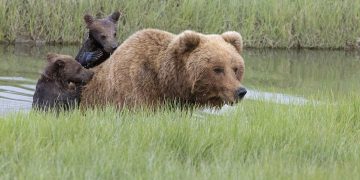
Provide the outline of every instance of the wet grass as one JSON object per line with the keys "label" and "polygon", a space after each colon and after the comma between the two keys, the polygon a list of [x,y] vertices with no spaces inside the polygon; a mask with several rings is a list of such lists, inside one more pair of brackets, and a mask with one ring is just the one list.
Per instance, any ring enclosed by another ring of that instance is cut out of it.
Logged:
{"label": "wet grass", "polygon": [[0,41],[13,42],[20,39],[43,40],[50,43],[80,43],[83,36],[84,26],[82,17],[85,12],[89,12],[93,14],[108,14],[117,8],[125,12],[125,17],[120,21],[119,37],[122,41],[137,30],[150,27],[163,29],[171,32],[178,33],[186,29],[191,29],[205,33],[220,33],[230,30],[238,31],[242,33],[247,47],[264,47],[297,48],[301,47],[312,48],[343,48],[353,46],[360,33],[360,2],[350,0],[334,1],[320,0],[316,1],[302,0],[242,0],[238,1],[232,0],[217,0],[213,1],[197,0],[166,0],[146,1],[134,0],[130,1],[118,0],[101,1],[97,0],[84,1],[60,0],[55,1],[39,0],[0,0]]}
{"label": "wet grass", "polygon": [[206,115],[197,110],[193,112],[165,109],[154,112],[143,110],[117,112],[110,108],[102,111],[94,110],[83,112],[76,111],[59,115],[31,112],[27,114],[19,113],[0,118],[0,179],[7,179],[197,179],[358,179],[360,175],[360,98],[355,96],[345,96],[341,99],[334,100],[330,99],[328,103],[300,105],[281,105],[268,102],[246,100],[236,106],[236,110],[219,115]]}

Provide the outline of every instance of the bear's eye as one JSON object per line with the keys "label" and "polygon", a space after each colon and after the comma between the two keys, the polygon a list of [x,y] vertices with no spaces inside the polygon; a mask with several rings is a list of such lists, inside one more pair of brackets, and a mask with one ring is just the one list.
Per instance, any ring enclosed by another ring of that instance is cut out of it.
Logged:
{"label": "bear's eye", "polygon": [[215,73],[220,74],[220,73],[224,73],[224,69],[220,67],[215,67],[213,70]]}
{"label": "bear's eye", "polygon": [[117,33],[114,33],[114,37],[118,36],[117,35]]}
{"label": "bear's eye", "polygon": [[106,38],[106,36],[105,35],[101,35],[101,39],[105,40]]}
{"label": "bear's eye", "polygon": [[238,68],[233,68],[233,70],[236,74],[238,72]]}

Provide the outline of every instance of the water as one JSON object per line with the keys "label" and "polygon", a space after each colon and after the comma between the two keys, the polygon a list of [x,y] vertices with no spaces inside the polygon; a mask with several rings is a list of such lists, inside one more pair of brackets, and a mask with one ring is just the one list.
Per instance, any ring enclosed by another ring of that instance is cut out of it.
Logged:
{"label": "water", "polygon": [[[303,50],[299,51],[289,50],[246,50],[243,56],[246,63],[246,69],[244,81],[244,85],[249,89],[249,93],[245,96],[247,100],[256,100],[260,99],[277,103],[288,104],[293,103],[301,105],[310,101],[321,101],[322,97],[328,96],[341,98],[343,94],[359,93],[360,85],[360,58],[356,52],[332,51],[325,51]],[[0,46],[0,114],[17,111],[26,111],[30,109],[36,82],[39,77],[46,62],[45,57],[48,52],[55,52],[75,56],[78,48],[74,46],[60,47],[49,46],[41,47],[32,47],[21,45],[15,46]]]}
{"label": "water", "polygon": [[49,46],[43,47],[33,47],[25,45],[18,45],[14,46],[0,46],[0,115],[10,112],[21,111],[28,111],[31,107],[32,102],[32,98],[37,80],[40,76],[42,70],[46,63],[45,57],[48,52],[54,52],[74,55],[76,53],[77,47],[72,46],[64,47],[53,47]]}

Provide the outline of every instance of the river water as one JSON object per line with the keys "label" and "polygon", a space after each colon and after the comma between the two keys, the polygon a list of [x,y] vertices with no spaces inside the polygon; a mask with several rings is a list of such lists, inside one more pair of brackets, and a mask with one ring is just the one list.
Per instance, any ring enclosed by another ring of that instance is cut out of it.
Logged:
{"label": "river water", "polygon": [[[320,101],[326,97],[340,97],[352,93],[360,93],[360,55],[356,52],[308,50],[254,50],[246,49],[243,55],[246,65],[244,85],[250,90],[245,99],[256,100],[260,99],[273,102],[287,104],[292,103],[303,104],[309,101]],[[32,98],[37,80],[42,70],[46,63],[45,57],[48,52],[67,54],[75,56],[79,47],[73,46],[49,46],[33,47],[25,45],[16,45],[14,46],[0,46],[0,114],[18,111],[28,111],[31,107]]]}

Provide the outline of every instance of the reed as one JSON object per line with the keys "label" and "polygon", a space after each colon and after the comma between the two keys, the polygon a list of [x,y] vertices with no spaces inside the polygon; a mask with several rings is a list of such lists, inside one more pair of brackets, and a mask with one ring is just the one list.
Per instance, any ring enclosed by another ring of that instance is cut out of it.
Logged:
{"label": "reed", "polygon": [[177,33],[186,29],[190,29],[206,33],[220,33],[230,30],[240,31],[243,36],[247,47],[296,48],[345,48],[354,46],[356,38],[360,36],[360,2],[351,0],[336,1],[320,0],[316,1],[304,0],[218,0],[211,1],[201,0],[162,0],[148,1],[134,0],[130,1],[120,0],[111,0],[107,1],[97,0],[56,0],[52,1],[44,0],[0,0],[0,41],[13,43],[25,39],[44,41],[48,43],[81,43],[85,26],[82,17],[87,12],[94,14],[106,15],[115,10],[121,10],[126,14],[119,24],[119,37],[122,41],[137,30],[145,28],[157,28]]}

